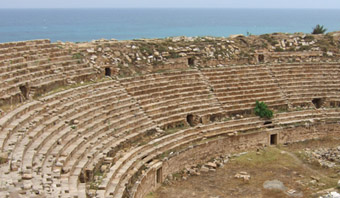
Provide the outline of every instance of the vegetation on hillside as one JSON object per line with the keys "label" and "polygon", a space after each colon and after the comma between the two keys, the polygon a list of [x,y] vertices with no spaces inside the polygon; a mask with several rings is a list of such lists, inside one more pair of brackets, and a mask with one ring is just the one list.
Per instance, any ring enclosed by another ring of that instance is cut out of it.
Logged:
{"label": "vegetation on hillside", "polygon": [[313,30],[312,34],[323,34],[328,30],[322,25],[319,24],[317,25],[313,28]]}

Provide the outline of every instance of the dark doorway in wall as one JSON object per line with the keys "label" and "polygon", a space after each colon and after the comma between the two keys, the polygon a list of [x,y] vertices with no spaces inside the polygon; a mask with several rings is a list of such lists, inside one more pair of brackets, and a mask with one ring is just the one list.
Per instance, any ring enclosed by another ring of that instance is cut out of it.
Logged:
{"label": "dark doorway in wall", "polygon": [[266,121],[265,120],[264,125],[267,125],[266,128],[275,128],[273,124],[272,125],[272,121]]}
{"label": "dark doorway in wall", "polygon": [[222,116],[218,114],[212,114],[212,116],[211,114],[209,118],[210,122],[216,122],[220,120],[221,120],[221,118]]}
{"label": "dark doorway in wall", "polygon": [[192,128],[194,125],[194,116],[192,114],[188,114],[187,117],[187,122]]}
{"label": "dark doorway in wall", "polygon": [[24,85],[20,85],[19,88],[22,94],[25,99],[28,99],[29,96],[28,87]]}
{"label": "dark doorway in wall", "polygon": [[264,55],[263,54],[259,54],[258,57],[258,59],[259,63],[263,63],[264,61]]}
{"label": "dark doorway in wall", "polygon": [[162,167],[161,167],[157,169],[156,178],[156,182],[158,183],[162,183]]}
{"label": "dark doorway in wall", "polygon": [[270,145],[277,145],[278,135],[276,134],[271,134],[270,137]]}
{"label": "dark doorway in wall", "polygon": [[190,66],[194,66],[194,61],[195,63],[194,58],[188,58],[188,65]]}
{"label": "dark doorway in wall", "polygon": [[316,98],[312,100],[312,102],[317,109],[321,108],[322,104],[323,104],[323,100],[320,98]]}
{"label": "dark doorway in wall", "polygon": [[105,76],[111,76],[111,69],[107,67],[106,69],[105,67]]}

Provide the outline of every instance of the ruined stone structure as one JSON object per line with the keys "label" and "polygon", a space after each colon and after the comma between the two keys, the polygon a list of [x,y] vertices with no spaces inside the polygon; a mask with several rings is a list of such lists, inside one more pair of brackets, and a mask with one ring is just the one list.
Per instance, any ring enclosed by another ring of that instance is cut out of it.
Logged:
{"label": "ruined stone structure", "polygon": [[[97,41],[90,43],[51,43],[45,40],[0,44],[1,107],[0,128],[0,144],[1,198],[11,195],[40,195],[47,197],[130,197],[141,198],[159,186],[167,176],[188,166],[203,163],[212,157],[233,152],[239,152],[260,146],[287,143],[331,135],[339,135],[340,111],[340,63],[338,57],[339,37],[334,33],[330,35],[314,37],[303,35],[275,35],[228,38],[188,38],[184,37],[154,40],[118,41]],[[256,100],[262,101],[275,111],[273,120],[265,120],[252,115]],[[326,40],[331,38],[333,43],[325,51]],[[300,49],[304,47],[305,51],[293,51],[292,47]]]}

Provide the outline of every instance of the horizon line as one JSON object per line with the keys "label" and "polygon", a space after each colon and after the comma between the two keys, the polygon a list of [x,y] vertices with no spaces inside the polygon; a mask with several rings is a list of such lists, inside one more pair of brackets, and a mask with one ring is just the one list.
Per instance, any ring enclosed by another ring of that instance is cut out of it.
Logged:
{"label": "horizon line", "polygon": [[25,7],[21,8],[13,7],[0,7],[0,9],[277,9],[282,10],[289,9],[300,10],[298,9],[311,10],[340,10],[340,8],[287,8],[278,8],[274,7],[270,8],[264,8],[256,7],[252,8],[242,7],[40,7]]}

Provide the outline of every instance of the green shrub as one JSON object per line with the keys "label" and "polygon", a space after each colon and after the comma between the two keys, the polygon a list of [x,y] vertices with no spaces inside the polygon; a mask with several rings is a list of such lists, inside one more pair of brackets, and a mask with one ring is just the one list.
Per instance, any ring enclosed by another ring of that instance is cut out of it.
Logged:
{"label": "green shrub", "polygon": [[276,38],[274,38],[268,34],[262,34],[264,35],[260,35],[260,38],[264,39],[268,42],[273,46],[274,46],[279,43],[278,42],[278,41],[274,39]]}
{"label": "green shrub", "polygon": [[307,51],[311,50],[311,47],[309,46],[302,46],[297,50],[300,51]]}
{"label": "green shrub", "polygon": [[280,47],[276,47],[274,51],[277,52],[285,52],[283,51],[285,50]]}
{"label": "green shrub", "polygon": [[323,34],[327,31],[326,27],[325,29],[323,25],[318,25],[320,24],[316,25],[317,26],[313,28],[313,30],[312,34]]}
{"label": "green shrub", "polygon": [[82,54],[78,53],[74,53],[76,54],[73,54],[72,58],[75,59],[82,59],[83,55],[82,57]]}
{"label": "green shrub", "polygon": [[2,158],[0,156],[0,164],[2,164],[7,163],[8,159]]}
{"label": "green shrub", "polygon": [[303,39],[307,42],[310,42],[314,40],[315,39],[312,35],[308,35]]}
{"label": "green shrub", "polygon": [[263,102],[256,101],[256,106],[254,110],[255,114],[256,115],[261,117],[262,118],[267,118],[269,119],[273,117],[273,111],[269,110],[266,104]]}

